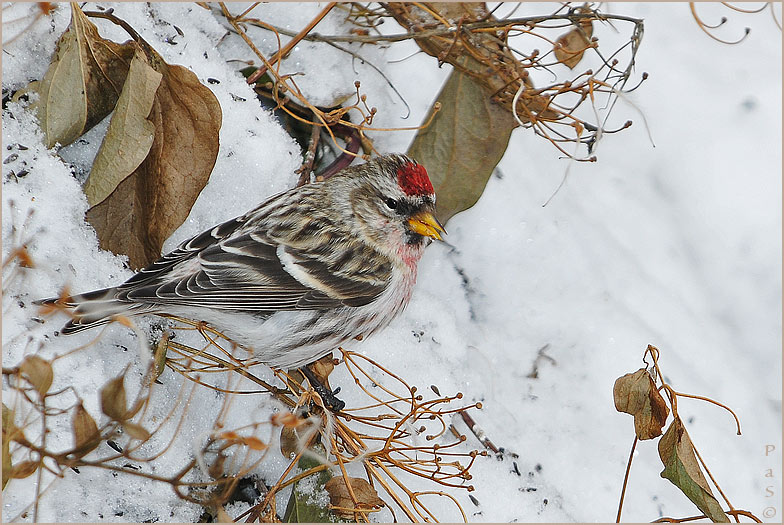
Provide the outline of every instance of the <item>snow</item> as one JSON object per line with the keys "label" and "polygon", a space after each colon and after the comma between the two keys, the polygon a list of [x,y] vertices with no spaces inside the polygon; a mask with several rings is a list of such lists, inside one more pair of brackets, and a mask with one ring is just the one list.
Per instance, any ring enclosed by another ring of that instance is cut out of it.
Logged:
{"label": "snow", "polygon": [[[616,377],[639,369],[646,344],[658,346],[666,378],[677,391],[708,396],[729,405],[739,415],[744,435],[736,437],[732,417],[716,406],[685,398],[678,406],[694,443],[734,505],[774,522],[780,520],[781,506],[781,33],[767,13],[744,15],[701,3],[699,9],[707,21],[729,16],[725,38],[741,35],[744,24],[753,30],[744,43],[726,47],[701,33],[684,4],[618,4],[611,11],[645,18],[645,34],[636,67],[652,76],[628,98],[646,117],[655,147],[635,109],[621,101],[614,112],[636,121],[629,130],[603,138],[596,163],[568,163],[550,145],[526,130],[515,130],[507,152],[477,205],[449,221],[447,244],[432,244],[420,263],[418,283],[409,308],[380,335],[351,346],[422,389],[436,384],[442,393],[464,392],[466,404],[481,400],[483,409],[472,414],[493,442],[507,451],[506,459],[479,458],[472,470],[476,507],[463,489],[451,491],[473,521],[613,521],[633,435],[632,417],[615,412],[611,390]],[[93,230],[82,218],[88,206],[80,185],[99,146],[105,121],[80,141],[57,152],[46,150],[34,117],[20,104],[10,102],[3,116],[3,161],[3,194],[3,261],[19,244],[26,244],[36,267],[3,271],[3,367],[15,366],[34,351],[49,359],[94,339],[98,331],[53,338],[64,317],[38,322],[33,300],[58,294],[65,285],[75,293],[118,284],[131,275],[125,258],[100,250]],[[254,59],[237,36],[226,36],[220,17],[191,3],[110,5],[169,62],[188,66],[215,93],[223,112],[219,154],[212,176],[184,224],[166,241],[165,250],[295,184],[299,161],[297,146],[268,111],[260,109],[232,59]],[[314,103],[325,104],[352,93],[358,78],[370,104],[379,108],[378,127],[415,126],[421,121],[449,72],[408,42],[384,48],[350,46],[384,71],[411,108],[411,115],[383,78],[369,66],[327,45],[301,42],[281,65]],[[40,500],[39,521],[198,521],[203,509],[178,499],[168,485],[84,467],[55,481]],[[136,334],[121,326],[110,326],[95,345],[56,361],[54,390],[72,384],[90,413],[99,419],[98,389],[125,369],[129,396],[139,387],[146,363]],[[175,442],[155,464],[155,474],[171,474],[192,458],[227,398],[205,388],[194,388],[189,411],[181,407],[192,386],[167,370],[155,391],[149,419],[162,422],[170,411],[185,417],[181,426],[167,425],[141,451],[158,451],[174,436]],[[695,516],[695,508],[670,482],[659,477],[662,467],[654,442],[638,443],[624,506],[624,521],[652,521],[660,516]],[[69,12],[64,4],[3,47],[3,89],[17,90],[44,73],[57,39],[68,24]],[[254,12],[259,19],[297,32],[326,4],[261,4]],[[235,396],[226,414],[225,429],[267,420],[275,404],[265,396]],[[3,520],[28,521],[37,476],[11,481],[3,494]],[[261,427],[257,435],[273,444],[255,472],[269,482],[286,467],[272,428]],[[379,151],[404,151],[414,132],[371,134]],[[346,33],[345,11],[335,9],[316,28],[322,34]],[[349,406],[359,398],[342,366],[330,378]],[[427,503],[442,522],[461,519],[449,500],[433,498]],[[267,57],[276,50],[275,38],[256,27],[248,29]],[[72,444],[66,424],[47,437],[52,448],[64,450]],[[102,35],[120,42],[128,38],[121,29],[99,20]],[[33,4],[11,4],[2,14],[9,21],[32,10]],[[454,424],[469,437],[464,451],[482,448],[463,423]],[[551,11],[552,6],[522,6],[515,16]],[[13,391],[3,384],[3,403],[16,407]],[[409,478],[418,490],[439,490],[425,480]],[[570,173],[560,192],[543,208],[568,168]],[[21,25],[4,21],[4,41]],[[233,517],[248,507],[236,503],[227,509]],[[151,320],[140,320],[140,329],[149,330]],[[91,457],[108,454],[104,444]],[[287,493],[277,501],[284,510]]]}

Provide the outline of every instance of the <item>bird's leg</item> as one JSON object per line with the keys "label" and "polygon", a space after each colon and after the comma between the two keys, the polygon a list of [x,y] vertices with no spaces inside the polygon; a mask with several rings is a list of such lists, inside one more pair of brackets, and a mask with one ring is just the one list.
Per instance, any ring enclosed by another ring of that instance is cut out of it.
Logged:
{"label": "bird's leg", "polygon": [[340,412],[345,406],[345,402],[337,398],[335,394],[339,392],[340,388],[338,388],[334,391],[323,385],[316,377],[312,370],[306,364],[299,369],[308,380],[313,389],[320,395],[325,404],[325,406],[335,413]]}

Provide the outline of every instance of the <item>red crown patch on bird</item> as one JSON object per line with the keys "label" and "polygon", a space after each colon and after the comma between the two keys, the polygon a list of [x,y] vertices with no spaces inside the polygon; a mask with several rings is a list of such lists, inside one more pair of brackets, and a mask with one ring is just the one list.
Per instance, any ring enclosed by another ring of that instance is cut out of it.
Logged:
{"label": "red crown patch on bird", "polygon": [[433,194],[434,190],[432,184],[424,167],[414,162],[410,162],[403,165],[398,171],[398,183],[401,189],[408,195],[426,195]]}

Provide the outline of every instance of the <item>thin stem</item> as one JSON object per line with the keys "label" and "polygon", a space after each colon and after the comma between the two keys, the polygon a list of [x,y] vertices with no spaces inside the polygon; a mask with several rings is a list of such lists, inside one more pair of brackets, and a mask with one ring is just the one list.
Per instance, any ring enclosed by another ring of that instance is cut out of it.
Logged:
{"label": "thin stem", "polygon": [[[619,20],[641,25],[643,20],[621,15],[609,14],[574,14],[568,15],[522,17],[503,20],[490,20],[463,24],[463,30],[472,31],[476,29],[486,29],[494,31],[499,31],[519,25],[523,26],[536,24],[544,21],[553,20],[577,21],[582,20]],[[390,35],[323,35],[312,33],[302,38],[305,40],[327,42],[351,42],[364,43],[397,42],[412,39],[425,39],[436,37],[453,35],[453,29],[449,27],[426,29],[413,32]],[[285,36],[295,36],[294,32],[275,26],[271,26]]]}
{"label": "thin stem", "polygon": [[621,516],[624,499],[628,481],[630,473],[630,470],[635,450],[638,439],[636,435],[635,436],[628,460],[625,474],[621,493],[619,503],[618,510],[616,518],[616,523],[620,523]]}
{"label": "thin stem", "polygon": [[83,14],[89,17],[106,19],[121,27],[131,36],[133,40],[138,42],[143,40],[139,34],[125,21],[114,15],[111,10],[105,12],[95,11],[83,11]]}
{"label": "thin stem", "polygon": [[247,78],[247,84],[254,84],[267,70],[267,68],[276,63],[283,58],[321,21],[335,6],[337,2],[330,2],[315,18],[298,33],[281,49],[269,60],[269,63],[258,69]]}
{"label": "thin stem", "polygon": [[711,403],[723,408],[731,413],[735,420],[737,428],[737,435],[741,435],[741,428],[740,424],[739,419],[732,409],[725,405],[719,402],[709,398],[703,396],[688,394],[676,391],[671,389],[673,394],[677,396],[681,396],[689,398],[697,399]]}

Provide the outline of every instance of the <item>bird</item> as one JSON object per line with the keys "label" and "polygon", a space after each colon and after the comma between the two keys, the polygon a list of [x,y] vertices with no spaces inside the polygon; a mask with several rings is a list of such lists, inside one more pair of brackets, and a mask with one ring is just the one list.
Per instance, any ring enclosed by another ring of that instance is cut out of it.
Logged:
{"label": "bird", "polygon": [[442,241],[446,231],[435,215],[436,194],[425,167],[403,154],[390,154],[348,167],[325,180],[296,187],[273,196],[245,214],[218,225],[187,240],[146,267],[118,286],[38,302],[69,310],[71,317],[59,333],[66,335],[80,332],[112,321],[119,317],[151,314],[172,315],[206,323],[250,351],[259,362],[278,368],[302,368],[353,339],[369,337],[388,325],[409,304],[424,248],[434,240]]}

